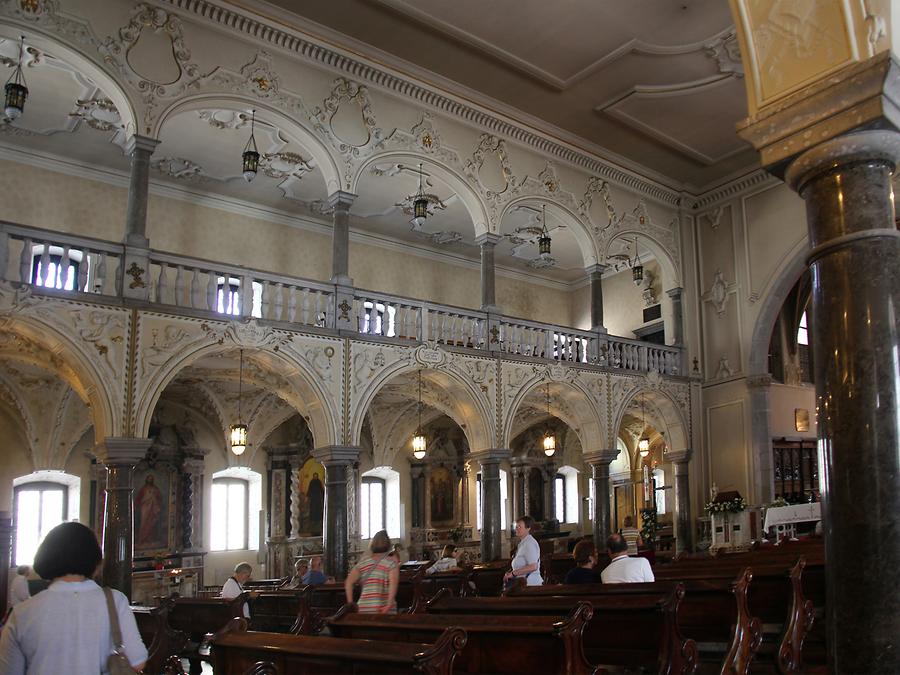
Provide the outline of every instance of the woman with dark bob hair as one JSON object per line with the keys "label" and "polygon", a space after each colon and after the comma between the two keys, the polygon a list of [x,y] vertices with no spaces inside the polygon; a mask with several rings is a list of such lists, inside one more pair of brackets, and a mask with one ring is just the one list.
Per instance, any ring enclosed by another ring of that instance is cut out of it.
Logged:
{"label": "woman with dark bob hair", "polygon": [[[17,605],[3,631],[0,640],[0,672],[4,675],[40,675],[106,673],[108,657],[115,651],[106,594],[92,579],[102,559],[102,554],[94,532],[80,523],[68,522],[57,526],[48,533],[36,553],[33,568],[42,578],[53,581],[46,590]],[[140,637],[127,597],[113,589],[112,594],[123,640],[124,654],[136,672],[140,672],[149,655]]]}

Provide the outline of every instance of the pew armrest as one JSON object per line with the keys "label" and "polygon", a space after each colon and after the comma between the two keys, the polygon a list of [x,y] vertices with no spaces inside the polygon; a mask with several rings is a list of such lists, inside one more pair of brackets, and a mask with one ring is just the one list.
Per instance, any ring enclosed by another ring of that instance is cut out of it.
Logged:
{"label": "pew armrest", "polygon": [[419,671],[431,675],[451,675],[453,671],[453,664],[456,657],[467,644],[467,633],[461,628],[452,626],[445,629],[437,641],[426,650],[414,656],[414,667]]}

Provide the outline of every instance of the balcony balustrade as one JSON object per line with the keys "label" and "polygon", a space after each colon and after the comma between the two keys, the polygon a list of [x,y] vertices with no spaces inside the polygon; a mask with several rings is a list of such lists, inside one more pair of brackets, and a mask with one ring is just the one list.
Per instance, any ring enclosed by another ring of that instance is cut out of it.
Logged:
{"label": "balcony balustrade", "polygon": [[[597,333],[354,288],[352,305],[346,310],[353,333],[397,342],[432,341],[447,346],[635,372],[656,372],[668,376],[684,375],[682,349]],[[149,285],[149,301],[170,311],[180,309],[264,320],[335,331],[335,316],[345,308],[335,285],[151,250],[149,254],[149,273],[138,282]],[[94,296],[98,299],[122,296],[123,284],[136,283],[138,278],[123,269],[124,247],[120,244],[0,221],[0,279],[33,286],[36,294]]]}

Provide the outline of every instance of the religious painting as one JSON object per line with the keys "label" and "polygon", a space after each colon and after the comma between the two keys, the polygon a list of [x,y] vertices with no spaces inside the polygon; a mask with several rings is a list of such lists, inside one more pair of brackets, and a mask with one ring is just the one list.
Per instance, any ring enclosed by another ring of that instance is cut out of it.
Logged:
{"label": "religious painting", "polygon": [[452,474],[448,468],[440,466],[433,469],[430,476],[431,500],[431,519],[433,524],[451,522],[453,521],[453,497],[454,487]]}
{"label": "religious painting", "polygon": [[325,470],[321,463],[312,458],[308,458],[301,467],[299,475],[300,481],[300,491],[299,495],[300,505],[300,533],[305,535],[314,536],[322,536],[323,526],[325,487]]}
{"label": "religious painting", "polygon": [[167,467],[156,466],[134,469],[134,548],[135,554],[151,555],[158,552],[167,552],[172,550],[174,545],[174,493],[173,472]]}

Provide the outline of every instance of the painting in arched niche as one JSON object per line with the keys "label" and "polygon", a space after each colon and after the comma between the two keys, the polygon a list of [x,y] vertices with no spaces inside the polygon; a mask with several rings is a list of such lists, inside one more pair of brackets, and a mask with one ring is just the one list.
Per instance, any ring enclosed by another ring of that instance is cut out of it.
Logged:
{"label": "painting in arched niche", "polygon": [[434,524],[441,524],[452,522],[454,514],[453,504],[454,486],[454,478],[449,469],[443,465],[432,470],[431,477],[431,508],[432,520]]}
{"label": "painting in arched niche", "polygon": [[300,499],[301,503],[300,518],[300,533],[316,536],[322,535],[324,508],[324,478],[325,474],[323,465],[313,458],[307,458],[300,470]]}

